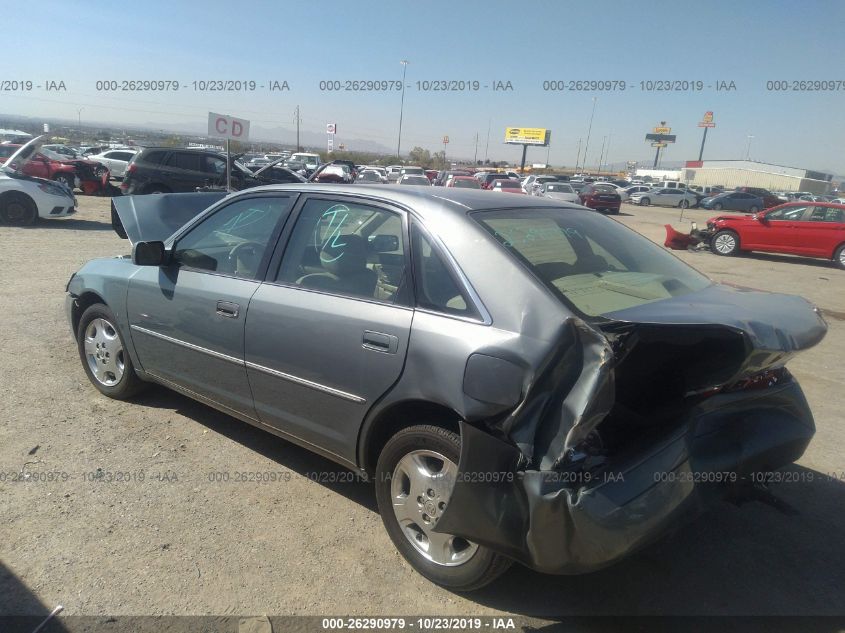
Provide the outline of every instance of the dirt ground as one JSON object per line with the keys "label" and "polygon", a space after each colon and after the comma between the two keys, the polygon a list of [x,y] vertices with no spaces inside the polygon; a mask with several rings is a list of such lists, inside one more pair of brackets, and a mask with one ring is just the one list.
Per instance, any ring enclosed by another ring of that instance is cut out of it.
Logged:
{"label": "dirt ground", "polygon": [[[584,614],[845,614],[845,548],[840,533],[845,521],[845,424],[845,272],[819,261],[768,254],[724,259],[708,253],[681,253],[680,257],[716,280],[803,295],[822,307],[831,328],[825,341],[790,363],[815,413],[818,433],[802,461],[788,471],[791,479],[772,488],[798,512],[791,517],[759,502],[738,507],[724,503],[669,537],[610,569],[580,577],[549,577],[515,566],[497,583],[468,597],[451,593],[418,576],[396,552],[381,524],[371,487],[364,483],[317,483],[315,474],[344,471],[322,458],[163,388],[154,388],[132,404],[103,398],[85,378],[63,311],[65,283],[87,259],[126,253],[129,246],[110,229],[108,199],[80,197],[80,211],[73,219],[44,221],[31,228],[0,227],[0,382],[0,614],[42,614],[62,603],[66,614],[429,614],[433,615],[510,613],[549,616]],[[677,209],[625,207],[619,220],[662,244],[666,222],[685,227]],[[279,473],[274,483],[219,482],[215,473]],[[708,213],[688,210],[684,215],[703,223]],[[11,481],[22,471],[32,474],[25,482]]]}

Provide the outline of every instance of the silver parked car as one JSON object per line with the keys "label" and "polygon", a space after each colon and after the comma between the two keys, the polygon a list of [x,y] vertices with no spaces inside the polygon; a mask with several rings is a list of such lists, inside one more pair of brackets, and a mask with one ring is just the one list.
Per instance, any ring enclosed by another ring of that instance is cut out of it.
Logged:
{"label": "silver parked car", "polygon": [[548,573],[579,573],[602,567],[641,547],[711,500],[728,494],[741,499],[747,479],[799,459],[814,433],[812,413],[784,361],[823,339],[827,325],[803,298],[717,285],[658,246],[615,221],[576,206],[532,196],[497,196],[471,189],[298,184],[261,187],[232,194],[195,193],[113,198],[113,227],[132,242],[132,255],[87,262],[67,283],[67,312],[85,373],[96,388],[110,398],[130,398],[151,382],[163,385],[323,455],[374,480],[379,509],[391,541],[415,569],[433,581],[456,590],[470,590],[491,582],[514,561]]}
{"label": "silver parked car", "polygon": [[628,197],[631,203],[647,206],[648,205],[665,206],[685,208],[696,206],[699,200],[698,196],[691,192],[681,188],[654,188],[644,192],[634,193]]}

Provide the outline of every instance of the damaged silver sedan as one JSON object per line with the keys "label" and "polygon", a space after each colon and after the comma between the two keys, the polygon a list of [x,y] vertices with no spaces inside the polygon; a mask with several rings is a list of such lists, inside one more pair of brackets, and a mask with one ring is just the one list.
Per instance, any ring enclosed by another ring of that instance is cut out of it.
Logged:
{"label": "damaged silver sedan", "polygon": [[114,229],[133,243],[132,256],[93,260],[68,282],[67,311],[84,370],[96,388],[113,398],[129,398],[150,383],[159,383],[372,477],[383,522],[398,551],[426,578],[455,590],[471,590],[489,583],[516,561],[545,573],[580,573],[606,566],[660,536],[713,501],[748,489],[755,476],[798,460],[814,434],[814,420],[799,386],[784,365],[794,354],[821,341],[827,326],[816,309],[801,298],[715,284],[653,243],[615,221],[565,203],[461,189],[326,185],[289,185],[257,188],[224,197],[213,193],[114,198]]}

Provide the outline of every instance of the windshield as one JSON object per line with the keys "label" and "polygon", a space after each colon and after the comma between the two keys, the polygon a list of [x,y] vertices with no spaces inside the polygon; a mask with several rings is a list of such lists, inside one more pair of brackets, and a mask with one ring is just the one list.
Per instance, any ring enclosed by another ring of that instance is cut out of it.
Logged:
{"label": "windshield", "polygon": [[712,282],[646,238],[614,221],[586,212],[551,208],[523,209],[477,212],[474,217],[488,232],[556,294],[583,314],[596,316],[701,290]]}

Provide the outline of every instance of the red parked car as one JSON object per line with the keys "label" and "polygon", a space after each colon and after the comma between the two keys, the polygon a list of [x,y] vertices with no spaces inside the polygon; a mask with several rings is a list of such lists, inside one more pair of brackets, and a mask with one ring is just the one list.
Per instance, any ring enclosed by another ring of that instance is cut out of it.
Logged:
{"label": "red parked car", "polygon": [[438,174],[438,170],[425,170],[425,174],[431,182],[434,182]]}
{"label": "red parked car", "polygon": [[578,192],[582,205],[594,210],[608,212],[614,214],[618,214],[621,206],[621,196],[610,191],[609,187],[602,187],[600,183],[586,185]]}
{"label": "red parked car", "polygon": [[506,174],[502,173],[485,173],[479,180],[481,184],[482,189],[492,189],[493,184],[496,180],[509,178]]}
{"label": "red parked car", "polygon": [[512,179],[498,179],[492,182],[491,190],[497,192],[505,192],[525,195],[525,191],[522,189],[520,181]]}
{"label": "red parked car", "polygon": [[711,248],[715,254],[726,256],[734,255],[741,251],[747,252],[756,251],[791,254],[833,260],[840,268],[845,268],[845,205],[819,202],[799,202],[785,204],[751,215],[721,215],[708,220],[707,225]]}
{"label": "red parked car", "polygon": [[[105,193],[109,187],[110,170],[98,162],[85,159],[72,159],[42,147],[39,151],[32,156],[23,168],[23,173],[29,176],[42,178],[63,183],[72,190],[76,187],[80,188],[85,194]],[[12,148],[12,153],[18,149],[21,145],[3,144],[3,149]],[[1,161],[5,162],[6,157],[1,157]]]}
{"label": "red parked car", "polygon": [[783,201],[765,188],[742,186],[744,187],[737,187],[735,191],[747,193],[760,197],[763,201],[764,208],[769,208],[781,205]]}
{"label": "red parked car", "polygon": [[481,189],[481,185],[477,178],[470,176],[454,176],[446,181],[446,187]]}

